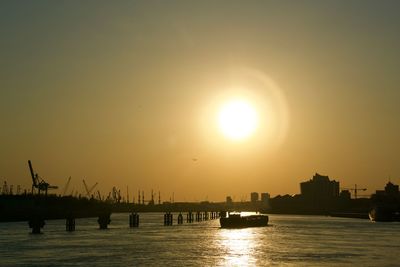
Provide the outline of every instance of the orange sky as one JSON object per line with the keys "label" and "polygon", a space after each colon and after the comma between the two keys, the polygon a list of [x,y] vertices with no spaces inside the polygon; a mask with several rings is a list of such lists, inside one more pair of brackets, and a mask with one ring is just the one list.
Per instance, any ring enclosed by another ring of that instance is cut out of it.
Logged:
{"label": "orange sky", "polygon": [[[22,4],[14,0],[0,3],[0,114],[1,128],[0,181],[29,188],[31,183],[26,160],[31,159],[35,170],[46,180],[63,188],[68,178],[72,176],[70,188],[84,192],[82,178],[89,184],[99,183],[98,189],[105,195],[115,186],[125,191],[127,186],[136,195],[138,190],[161,192],[162,200],[168,200],[174,191],[176,201],[210,200],[220,201],[230,194],[235,200],[248,199],[251,191],[268,192],[272,195],[299,193],[299,182],[310,179],[316,171],[339,181],[342,187],[367,187],[369,193],[384,187],[389,178],[395,183],[400,184],[400,165],[398,159],[400,128],[399,52],[400,36],[399,6],[398,2],[351,1],[315,1],[289,2],[282,1],[154,2],[143,1],[110,3],[106,1],[80,2],[52,2],[38,1]],[[234,142],[219,134],[216,120],[219,108],[227,100],[238,95],[252,103],[260,116],[259,127],[251,137],[240,142]]]}

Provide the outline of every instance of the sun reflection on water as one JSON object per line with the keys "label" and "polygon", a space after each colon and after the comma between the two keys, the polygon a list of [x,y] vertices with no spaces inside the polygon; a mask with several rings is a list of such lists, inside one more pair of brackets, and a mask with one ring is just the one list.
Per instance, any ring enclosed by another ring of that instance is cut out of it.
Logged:
{"label": "sun reflection on water", "polygon": [[255,234],[251,228],[245,229],[222,229],[219,232],[222,251],[226,254],[223,257],[224,262],[221,263],[221,265],[228,266],[239,266],[256,265],[256,259],[254,256],[255,249],[257,245],[255,238]]}

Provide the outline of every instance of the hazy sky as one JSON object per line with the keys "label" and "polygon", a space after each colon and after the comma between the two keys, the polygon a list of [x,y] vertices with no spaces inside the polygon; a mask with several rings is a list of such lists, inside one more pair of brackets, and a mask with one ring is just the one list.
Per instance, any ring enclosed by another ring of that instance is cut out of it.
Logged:
{"label": "hazy sky", "polygon": [[[69,176],[73,178],[70,188],[83,192],[82,177],[91,185],[99,181],[98,189],[105,195],[115,186],[125,191],[128,184],[130,191],[145,190],[148,198],[150,190],[161,191],[162,200],[167,200],[175,191],[175,200],[204,200],[219,201],[230,195],[236,200],[248,198],[251,191],[268,192],[272,195],[300,193],[299,182],[310,179],[315,171],[340,181],[341,187],[367,187],[369,192],[383,188],[390,177],[393,182],[400,183],[399,153],[400,149],[400,1],[349,1],[0,1],[0,181],[29,188],[31,183],[27,162],[31,158],[35,170],[46,180],[63,188]],[[219,134],[216,118],[220,106],[232,97],[241,97],[253,104],[259,115],[259,129],[250,137],[240,142],[230,140]]]}

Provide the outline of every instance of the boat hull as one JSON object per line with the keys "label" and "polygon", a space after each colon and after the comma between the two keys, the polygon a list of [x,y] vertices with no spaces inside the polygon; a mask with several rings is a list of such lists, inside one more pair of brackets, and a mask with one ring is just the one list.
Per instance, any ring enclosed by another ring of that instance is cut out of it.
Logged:
{"label": "boat hull", "polygon": [[396,222],[400,221],[400,211],[392,208],[384,207],[374,207],[369,213],[369,217],[371,221],[380,222]]}
{"label": "boat hull", "polygon": [[253,215],[251,216],[247,216],[243,217],[239,216],[221,217],[220,222],[221,228],[238,228],[257,227],[261,227],[266,226],[268,225],[268,221],[269,219],[267,215]]}

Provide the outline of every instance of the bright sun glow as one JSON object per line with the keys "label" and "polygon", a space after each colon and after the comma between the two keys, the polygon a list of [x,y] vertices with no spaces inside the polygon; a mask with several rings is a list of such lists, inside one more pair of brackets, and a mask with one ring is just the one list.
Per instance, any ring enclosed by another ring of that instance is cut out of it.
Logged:
{"label": "bright sun glow", "polygon": [[218,118],[218,124],[219,128],[224,135],[228,138],[234,140],[241,140],[246,138],[253,134],[256,129],[258,125],[258,117],[256,112],[252,105],[247,102],[243,100],[232,100],[222,106],[219,113]]}

